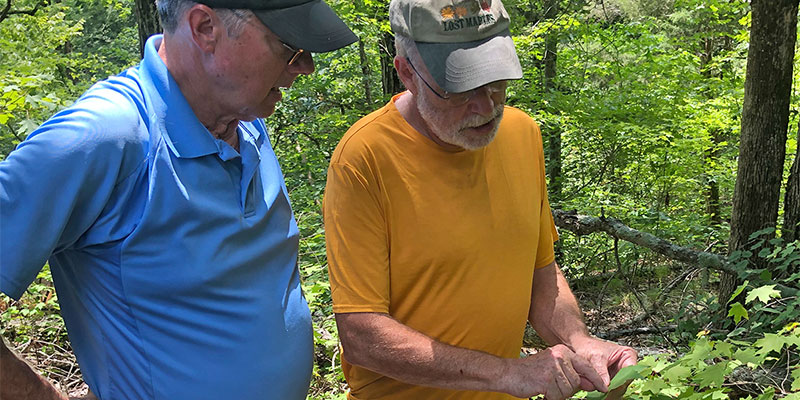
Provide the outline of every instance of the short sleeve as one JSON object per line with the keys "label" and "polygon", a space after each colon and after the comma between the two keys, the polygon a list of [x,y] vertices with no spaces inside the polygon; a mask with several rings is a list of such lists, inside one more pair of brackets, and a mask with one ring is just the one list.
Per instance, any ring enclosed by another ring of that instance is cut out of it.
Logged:
{"label": "short sleeve", "polygon": [[386,223],[379,200],[376,182],[368,178],[372,175],[367,171],[360,171],[348,164],[332,162],[329,168],[323,208],[333,309],[334,313],[363,312],[389,313],[390,290],[389,285],[389,256]]}
{"label": "short sleeve", "polygon": [[94,222],[105,206],[118,180],[125,174],[123,164],[129,163],[128,172],[142,162],[140,150],[132,157],[126,157],[124,149],[134,141],[140,120],[136,112],[116,106],[122,99],[94,97],[90,96],[58,114],[41,126],[24,141],[0,164],[0,290],[11,297],[19,299],[52,254],[70,248]]}

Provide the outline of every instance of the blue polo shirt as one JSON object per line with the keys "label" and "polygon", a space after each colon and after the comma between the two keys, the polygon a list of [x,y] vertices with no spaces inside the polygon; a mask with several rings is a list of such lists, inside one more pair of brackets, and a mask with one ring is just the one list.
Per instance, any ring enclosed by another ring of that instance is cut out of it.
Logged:
{"label": "blue polo shirt", "polygon": [[309,309],[301,292],[297,264],[298,231],[279,166],[262,121],[239,123],[240,152],[214,137],[199,122],[157,53],[162,37],[154,35],[147,43],[143,63],[90,88],[74,105],[49,119],[0,164],[0,291],[19,299],[48,258],[69,337],[87,383],[100,399],[305,399],[310,379],[313,343]]}

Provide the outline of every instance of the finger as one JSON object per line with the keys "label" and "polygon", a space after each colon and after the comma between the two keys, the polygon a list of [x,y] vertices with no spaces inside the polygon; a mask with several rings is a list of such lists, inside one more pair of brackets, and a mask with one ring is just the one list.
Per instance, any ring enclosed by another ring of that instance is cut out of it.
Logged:
{"label": "finger", "polygon": [[598,355],[590,358],[591,365],[594,369],[599,375],[605,385],[608,386],[611,378],[609,372],[609,367],[610,361],[606,358]]}
{"label": "finger", "polygon": [[586,391],[592,391],[597,390],[591,382],[587,379],[582,376],[580,378],[580,389]]}
{"label": "finger", "polygon": [[625,367],[636,364],[638,360],[638,355],[636,351],[629,347],[623,347],[621,346],[614,351],[610,356],[608,362],[608,369],[612,377],[620,370]]}
{"label": "finger", "polygon": [[[598,390],[602,392],[608,392],[608,386],[595,368],[587,361],[581,357],[574,357],[572,365],[573,367],[578,374],[590,383],[593,388],[592,390]],[[601,370],[605,371],[607,367],[603,366]]]}
{"label": "finger", "polygon": [[556,376],[557,391],[559,392],[560,399],[566,399],[576,392],[580,382],[580,378],[576,372],[571,367],[563,365],[559,365],[559,370]]}

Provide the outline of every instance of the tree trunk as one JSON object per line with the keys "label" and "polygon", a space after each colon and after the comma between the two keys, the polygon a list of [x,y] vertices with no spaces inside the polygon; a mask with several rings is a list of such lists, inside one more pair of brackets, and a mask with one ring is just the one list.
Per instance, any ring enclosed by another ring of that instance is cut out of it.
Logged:
{"label": "tree trunk", "polygon": [[396,54],[394,44],[394,36],[389,32],[384,32],[380,39],[380,45],[381,55],[380,59],[381,63],[381,71],[383,94],[386,95],[392,95],[403,91],[404,89],[394,67],[393,61]]}
{"label": "tree trunk", "polygon": [[[555,79],[557,74],[557,58],[558,32],[554,27],[559,11],[559,0],[548,0],[546,7],[545,17],[550,24],[545,40],[543,87],[545,94],[554,92],[556,89]],[[558,205],[562,197],[562,160],[561,156],[562,148],[562,142],[560,126],[554,124],[547,126],[548,148],[548,159],[546,170],[549,180],[548,192],[552,204]]]}
{"label": "tree trunk", "polygon": [[[792,68],[796,35],[798,0],[751,0],[752,24],[747,62],[737,177],[735,186],[731,225],[730,252],[746,248],[750,235],[754,232],[764,228],[776,225],[787,135],[792,77]],[[722,305],[726,304],[738,283],[736,275],[725,273],[721,278],[719,301]]]}
{"label": "tree trunk", "polygon": [[156,7],[154,0],[134,0],[134,9],[137,20],[140,55],[144,56],[144,46],[148,37],[154,34],[161,32],[161,28]]}
{"label": "tree trunk", "polygon": [[362,72],[362,85],[363,85],[366,103],[371,106],[372,103],[370,79],[370,71],[368,61],[366,54],[364,42],[361,38],[358,42],[359,47],[359,51],[360,61]]}
{"label": "tree trunk", "polygon": [[800,239],[800,226],[797,225],[800,223],[800,123],[798,123],[798,141],[794,161],[791,168],[789,177],[786,186],[784,205],[783,238],[788,242]]}

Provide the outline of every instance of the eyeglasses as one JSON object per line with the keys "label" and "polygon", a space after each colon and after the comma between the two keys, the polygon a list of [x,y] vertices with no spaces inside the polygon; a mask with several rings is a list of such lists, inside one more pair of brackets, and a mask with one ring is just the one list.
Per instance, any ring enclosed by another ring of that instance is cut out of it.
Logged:
{"label": "eyeglasses", "polygon": [[288,44],[281,41],[281,43],[285,48],[289,50],[293,53],[287,64],[287,65],[291,65],[295,63],[300,57],[304,52],[304,50],[302,49],[297,49],[293,47]]}
{"label": "eyeglasses", "polygon": [[491,95],[505,91],[507,87],[507,81],[503,80],[490,83],[468,91],[455,93],[450,93],[446,91],[442,94],[438,93],[425,79],[414,66],[409,57],[405,58],[414,71],[428,88],[432,92],[438,97],[448,102],[452,106],[460,106],[466,104],[469,100],[473,98],[477,92],[485,87]]}

